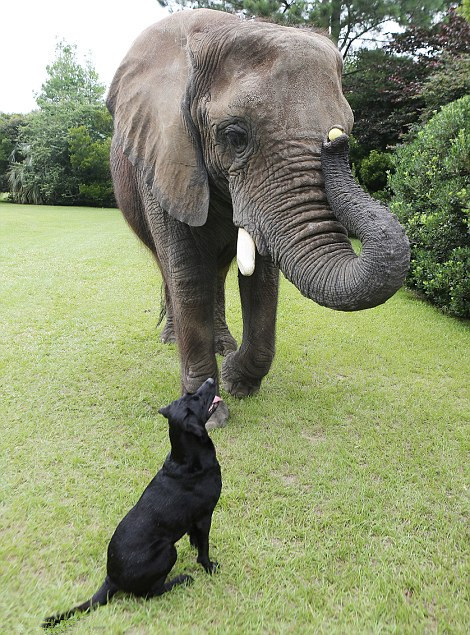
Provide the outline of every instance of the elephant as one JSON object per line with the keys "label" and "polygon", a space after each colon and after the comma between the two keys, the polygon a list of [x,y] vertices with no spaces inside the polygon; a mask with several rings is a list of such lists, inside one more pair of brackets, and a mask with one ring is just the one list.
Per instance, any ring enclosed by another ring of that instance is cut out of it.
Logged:
{"label": "elephant", "polygon": [[[111,149],[111,169],[117,203],[129,225],[156,257],[165,284],[166,298],[180,356],[182,392],[194,392],[207,377],[218,377],[216,351],[225,353],[221,371],[221,385],[231,394],[242,398],[256,392],[270,368],[275,352],[275,330],[280,270],[304,296],[323,306],[342,311],[362,310],[382,304],[402,286],[409,264],[409,244],[402,226],[386,207],[369,196],[353,179],[349,165],[348,140],[354,117],[341,88],[342,57],[328,36],[309,30],[256,21],[205,8],[177,12],[147,28],[135,41],[113,77],[106,103],[115,123]],[[223,300],[225,275],[236,255],[239,268],[239,285],[243,324],[242,342],[237,350],[225,323]],[[212,427],[225,425],[229,409],[219,406]],[[348,237],[352,232],[362,243],[361,255],[356,254]]]}

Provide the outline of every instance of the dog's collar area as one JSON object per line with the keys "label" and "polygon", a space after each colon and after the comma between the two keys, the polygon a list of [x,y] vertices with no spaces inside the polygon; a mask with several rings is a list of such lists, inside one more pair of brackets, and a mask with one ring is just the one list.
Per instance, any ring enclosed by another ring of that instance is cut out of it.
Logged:
{"label": "dog's collar area", "polygon": [[200,479],[202,475],[216,471],[220,468],[217,460],[213,461],[203,467],[197,468],[188,463],[184,462],[182,463],[174,460],[170,453],[167,457],[162,467],[164,474],[170,478],[179,480],[182,476],[189,481]]}

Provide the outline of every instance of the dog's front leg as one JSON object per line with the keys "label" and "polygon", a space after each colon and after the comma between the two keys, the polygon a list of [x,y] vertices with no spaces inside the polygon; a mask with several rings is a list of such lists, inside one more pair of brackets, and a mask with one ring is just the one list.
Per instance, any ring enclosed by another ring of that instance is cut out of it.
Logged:
{"label": "dog's front leg", "polygon": [[211,574],[215,572],[218,567],[218,563],[209,559],[209,536],[211,525],[212,514],[211,514],[194,524],[189,532],[190,544],[198,549],[198,555],[197,562],[201,564],[207,573]]}

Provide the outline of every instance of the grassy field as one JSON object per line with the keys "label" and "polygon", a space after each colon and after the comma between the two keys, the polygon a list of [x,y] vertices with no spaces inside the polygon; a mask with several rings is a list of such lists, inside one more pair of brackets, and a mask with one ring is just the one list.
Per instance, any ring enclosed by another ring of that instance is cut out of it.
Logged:
{"label": "grassy field", "polygon": [[[241,401],[224,394],[232,415],[228,427],[213,432],[223,475],[223,492],[213,518],[210,549],[222,568],[210,579],[198,565],[185,537],[180,543],[175,573],[189,572],[196,582],[148,602],[117,595],[111,604],[70,623],[65,632],[140,635],[158,633],[467,633],[469,629],[468,573],[469,326],[443,315],[403,290],[382,307],[349,315],[324,309],[303,298],[292,285],[283,280],[279,307],[276,360],[258,395]],[[105,548],[114,528],[161,465],[168,450],[167,424],[157,411],[179,394],[179,369],[175,347],[160,344],[156,327],[160,300],[160,279],[155,265],[115,210],[15,206],[3,203],[0,207],[0,432],[0,633],[36,633],[43,617],[89,598],[105,577]],[[241,326],[235,269],[229,273],[227,296],[229,326],[239,341]]]}

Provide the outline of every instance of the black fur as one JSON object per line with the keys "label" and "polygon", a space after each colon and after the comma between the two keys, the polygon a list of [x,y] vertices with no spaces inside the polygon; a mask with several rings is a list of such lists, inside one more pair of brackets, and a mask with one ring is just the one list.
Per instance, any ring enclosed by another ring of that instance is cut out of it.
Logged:
{"label": "black fur", "polygon": [[63,613],[46,618],[42,624],[42,628],[49,628],[79,612],[87,612],[96,607],[107,603],[118,590],[146,598],[160,595],[178,584],[192,582],[190,575],[180,575],[166,583],[166,578],[178,558],[175,544],[184,534],[188,534],[192,545],[198,549],[197,560],[209,574],[216,570],[218,564],[209,560],[209,536],[212,514],[221,493],[221,473],[214,446],[204,426],[215,406],[216,385],[214,379],[207,379],[195,394],[187,394],[158,411],[168,419],[171,450],[162,467],[147,487],[137,503],[118,525],[108,545],[107,575],[103,584],[90,600]]}

